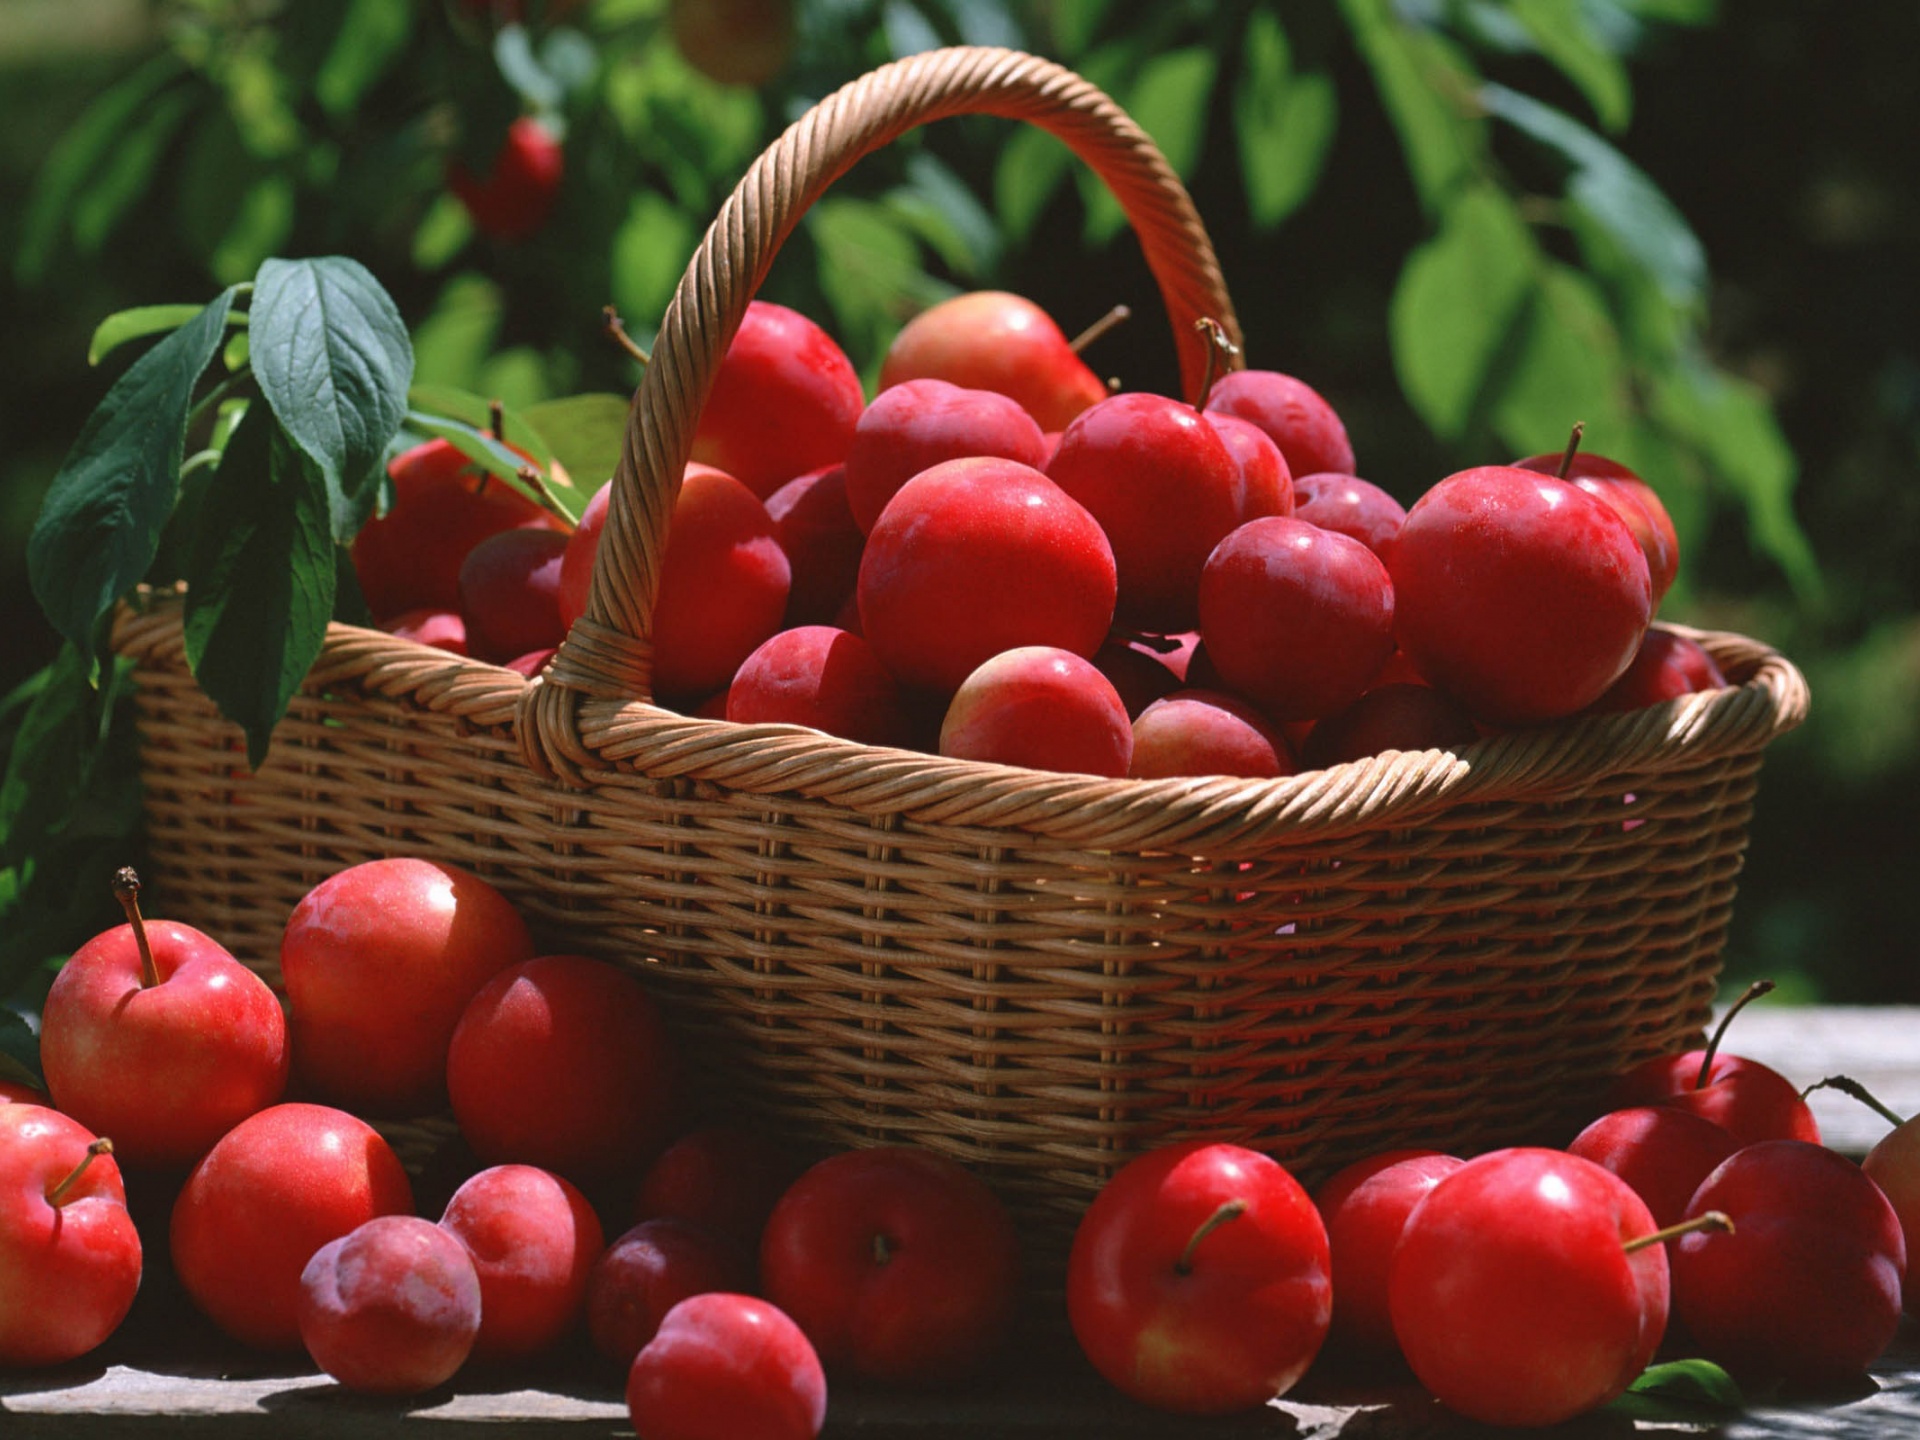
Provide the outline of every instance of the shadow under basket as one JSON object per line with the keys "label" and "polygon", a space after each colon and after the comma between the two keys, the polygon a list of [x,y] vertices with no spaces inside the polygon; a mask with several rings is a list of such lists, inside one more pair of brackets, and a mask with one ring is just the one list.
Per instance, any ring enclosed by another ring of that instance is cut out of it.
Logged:
{"label": "shadow under basket", "polygon": [[305,891],[342,867],[385,855],[428,855],[484,874],[524,909],[544,947],[594,953],[635,970],[669,1013],[693,1091],[733,1103],[815,1150],[880,1143],[924,1144],[974,1167],[1007,1199],[1037,1255],[1057,1262],[1079,1213],[1126,1158],[1182,1137],[1223,1137],[1273,1154],[1308,1181],[1362,1155],[1409,1144],[1461,1151],[1562,1133],[1608,1078],[1638,1060],[1685,1046],[1709,1013],[1765,739],[1799,720],[1806,693],[1791,664],[1739,636],[1698,634],[1738,688],[1437,753],[1384,756],[1278,781],[1099,781],[979,765],[969,809],[1030,812],[1024,822],[968,823],[886,809],[889,772],[964,764],[874,750],[870,792],[834,799],[770,783],[820,736],[787,727],[736,727],[654,711],[646,759],[663,771],[698,732],[730,728],[761,748],[766,789],[620,767],[583,790],[533,773],[521,759],[509,702],[492,724],[470,704],[520,677],[340,626],[258,772],[185,669],[178,602],[122,613],[115,643],[134,661],[155,911],[207,930],[272,981],[285,920]]}
{"label": "shadow under basket", "polygon": [[1228,1139],[1271,1153],[1309,1182],[1361,1155],[1412,1144],[1460,1151],[1563,1134],[1613,1074],[1690,1041],[1708,1015],[1764,746],[1804,717],[1805,682],[1771,649],[1733,634],[1697,634],[1731,684],[1627,715],[1578,719],[1449,751],[1386,755],[1285,779],[1101,780],[866,747],[796,728],[681,717],[650,705],[652,608],[674,500],[713,375],[778,249],[808,207],[854,162],[921,122],[972,112],[1026,120],[1060,137],[1119,197],[1162,292],[1189,400],[1209,367],[1201,317],[1239,334],[1210,243],[1183,187],[1149,139],[1099,90],[1055,64],[1007,51],[964,48],[915,56],[858,79],[797,120],[744,176],[688,265],[635,398],[585,614],[538,680],[373,631],[334,625],[260,772],[187,672],[178,596],[143,596],[118,614],[113,644],[134,663],[155,911],[206,929],[272,980],[285,919],[308,888],[345,866],[387,855],[424,855],[484,874],[523,908],[544,946],[599,955],[641,975],[675,1026],[690,1094],[731,1102],[806,1147],[921,1144],[974,1167],[1011,1205],[1040,1283],[1056,1281],[1073,1224],[1108,1176],[1139,1152],[1190,1136]]}

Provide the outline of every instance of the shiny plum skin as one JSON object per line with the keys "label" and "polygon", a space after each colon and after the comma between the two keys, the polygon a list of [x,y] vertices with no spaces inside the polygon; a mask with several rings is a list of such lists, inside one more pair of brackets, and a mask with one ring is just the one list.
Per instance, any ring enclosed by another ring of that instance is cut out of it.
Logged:
{"label": "shiny plum skin", "polygon": [[538,649],[558,647],[567,630],[560,617],[558,598],[562,561],[571,537],[551,530],[519,528],[488,537],[471,550],[460,570],[461,612],[465,623],[468,654],[495,664]]}
{"label": "shiny plum skin", "polygon": [[190,1174],[172,1209],[170,1243],[174,1268],[193,1302],[229,1336],[255,1349],[283,1351],[298,1349],[301,1275],[316,1249],[379,1216],[411,1214],[414,1202],[409,1178],[386,1141],[362,1120],[330,1107],[288,1102],[249,1116],[219,1141]]}
{"label": "shiny plum skin", "polygon": [[309,1095],[369,1115],[414,1117],[445,1105],[447,1057],[454,1030],[475,994],[502,969],[532,959],[534,944],[513,903],[483,879],[456,867],[417,857],[391,857],[347,867],[315,886],[296,906],[283,933],[280,958],[289,1007],[295,1072]]}
{"label": "shiny plum skin", "polygon": [[[1326,1231],[1307,1193],[1281,1165],[1264,1155],[1234,1145],[1189,1142],[1156,1149],[1130,1162],[1103,1187],[1077,1228],[1069,1258],[1066,1285],[1069,1320],[1087,1359],[1109,1382],[1140,1402],[1182,1414],[1224,1414],[1258,1408],[1298,1383],[1326,1339],[1334,1300]],[[1236,1202],[1245,1208],[1195,1242],[1203,1226]]]}
{"label": "shiny plum skin", "polygon": [[481,1286],[471,1261],[460,1241],[429,1221],[410,1216],[378,1217],[318,1249],[303,1270],[299,1323],[302,1341],[317,1365],[347,1389],[378,1394],[418,1394],[434,1389],[452,1377],[467,1360],[481,1321]]}
{"label": "shiny plum skin", "polygon": [[911,720],[900,688],[864,639],[829,626],[817,625],[783,631],[762,644],[742,663],[728,692],[726,718],[737,723],[785,723],[809,726],[860,743],[885,746],[907,745],[911,737]]}
{"label": "shiny plum skin", "polygon": [[933,306],[907,323],[890,345],[879,376],[880,393],[911,380],[938,379],[961,387],[1003,394],[1018,403],[1045,432],[1063,431],[1078,414],[1107,397],[1107,387],[1073,350],[1057,323],[1038,305],[1013,293],[986,291],[962,295]]}
{"label": "shiny plum skin", "polygon": [[1229,415],[1207,411],[1205,417],[1226,447],[1235,464],[1238,477],[1238,523],[1269,515],[1291,516],[1295,513],[1296,497],[1293,478],[1278,447],[1267,434],[1251,422]]}
{"label": "shiny plum skin", "polygon": [[[1584,451],[1577,453],[1565,479],[1612,506],[1632,530],[1648,561],[1653,604],[1656,609],[1676,577],[1679,560],[1679,542],[1671,517],[1656,492],[1628,467],[1598,454]],[[1559,454],[1531,456],[1516,462],[1516,468],[1557,476],[1564,458]]]}
{"label": "shiny plum skin", "polygon": [[1293,758],[1284,738],[1270,722],[1246,702],[1215,692],[1186,688],[1148,705],[1133,722],[1133,755],[1128,774],[1136,778],[1164,778],[1180,776],[1227,775],[1251,778],[1272,778],[1293,773]]}
{"label": "shiny plum skin", "polygon": [[604,1234],[596,1214],[581,1192],[561,1177],[530,1165],[506,1164],[481,1171],[462,1184],[449,1201],[438,1225],[465,1248],[472,1260],[480,1292],[480,1326],[472,1346],[475,1357],[488,1360],[530,1359],[554,1348],[581,1323],[591,1271],[604,1246]]}
{"label": "shiny plum skin", "polygon": [[1704,1086],[1697,1083],[1706,1052],[1694,1049],[1679,1056],[1654,1057],[1626,1073],[1610,1087],[1605,1102],[1614,1109],[1646,1105],[1672,1105],[1698,1115],[1728,1131],[1741,1146],[1773,1139],[1794,1139],[1814,1144],[1821,1142],[1818,1125],[1796,1085],[1760,1062],[1716,1051]]}
{"label": "shiny plum skin", "polygon": [[1920,1316],[1920,1265],[1913,1256],[1914,1245],[1920,1242],[1920,1119],[1911,1117],[1875,1144],[1862,1163],[1862,1171],[1879,1186],[1898,1216],[1908,1253],[1903,1289],[1903,1308],[1909,1316]]}
{"label": "shiny plum skin", "polygon": [[990,391],[967,389],[936,379],[908,381],[881,393],[860,417],[846,460],[846,489],[850,510],[863,532],[871,535],[883,512],[900,489],[917,476],[942,463],[974,457],[995,457],[1037,468],[1043,463],[1045,445],[1041,429],[1014,400]]}
{"label": "shiny plum skin", "polygon": [[741,1243],[751,1254],[756,1254],[766,1219],[800,1169],[764,1134],[730,1125],[711,1125],[688,1132],[665,1150],[641,1180],[632,1215],[636,1223],[667,1216],[695,1221]]}
{"label": "shiny plum skin", "polygon": [[457,160],[448,169],[447,184],[468,211],[477,229],[497,239],[514,243],[527,238],[543,228],[553,210],[564,171],[564,153],[560,143],[543,123],[532,117],[520,117],[509,126],[501,146],[487,172],[478,176]]}
{"label": "shiny plum skin", "polygon": [[1390,1354],[1397,1351],[1388,1302],[1388,1282],[1393,1252],[1413,1210],[1439,1182],[1465,1162],[1432,1150],[1404,1149],[1385,1152],[1351,1164],[1328,1179],[1312,1196],[1327,1230],[1333,1273],[1338,1277],[1329,1340],[1357,1351]]}
{"label": "shiny plum skin", "polygon": [[983,662],[1008,649],[1045,644],[1090,658],[1108,636],[1118,584],[1112,550],[1098,524],[1082,506],[1036,469],[1005,459],[977,458],[946,462],[913,477],[894,498],[870,536],[861,566],[858,594],[862,633],[886,667],[905,685],[949,695]]}
{"label": "shiny plum skin", "polygon": [[110,1154],[96,1154],[56,1206],[48,1198],[86,1159],[97,1137],[73,1119],[35,1102],[0,1103],[0,1366],[37,1368],[63,1364],[98,1347],[116,1330],[131,1308],[143,1274],[142,1243],[128,1212],[122,1175]]}
{"label": "shiny plum skin", "polygon": [[952,698],[940,730],[939,753],[948,757],[984,761],[1051,771],[1121,777],[1129,772],[1134,735],[1118,692],[1092,663],[1057,647],[1031,646],[1006,651],[990,659],[969,675]]}
{"label": "shiny plum skin", "polygon": [[1247,370],[1226,374],[1217,381],[1207,399],[1207,410],[1241,418],[1255,424],[1277,444],[1294,478],[1322,472],[1353,473],[1355,457],[1344,426],[1328,402],[1314,389],[1296,378],[1278,372]]}
{"label": "shiny plum skin", "polygon": [[629,1414],[638,1434],[653,1440],[814,1440],[824,1423],[828,1391],[819,1358],[802,1330],[776,1306],[746,1295],[717,1293],[692,1296],[667,1312],[653,1341],[635,1358],[625,1387]]}
{"label": "shiny plum skin", "polygon": [[1614,1110],[1591,1123],[1567,1147],[1568,1153],[1590,1160],[1622,1178],[1646,1204],[1657,1226],[1667,1227],[1681,1221],[1692,1198],[1707,1175],[1739,1147],[1731,1134],[1707,1119],[1672,1106],[1654,1105]]}
{"label": "shiny plum skin", "polygon": [[791,565],[792,581],[785,617],[786,627],[832,623],[839,610],[854,594],[865,537],[847,504],[844,466],[837,465],[794,478],[766,499],[766,509],[775,526],[775,534]]}
{"label": "shiny plum skin", "polygon": [[138,946],[129,924],[108,929],[76,950],[55,978],[42,1010],[41,1058],[53,1105],[95,1134],[112,1138],[118,1162],[130,1169],[190,1167],[240,1121],[278,1102],[287,1084],[290,1060],[287,1027],[278,1001],[267,985],[214,940],[191,926],[156,918],[144,924],[160,984],[144,986]]}
{"label": "shiny plum skin", "polygon": [[465,620],[456,612],[422,607],[401,613],[386,621],[381,627],[397,637],[463,656],[469,655]]}
{"label": "shiny plum skin", "polygon": [[[765,507],[739,480],[704,465],[690,465],[684,476],[662,562],[652,624],[654,693],[664,701],[678,703],[725,688],[746,656],[781,628],[791,586],[791,567]],[[590,500],[563,561],[560,595],[561,618],[569,627],[586,609],[593,567],[610,504],[610,482]]]}
{"label": "shiny plum skin", "polygon": [[1005,1208],[985,1183],[952,1160],[914,1147],[884,1146],[838,1153],[814,1165],[785,1193],[762,1234],[760,1264],[764,1293],[802,1329],[825,1365],[882,1383],[913,1385],[952,1382],[975,1372],[1005,1343],[1018,1304],[1018,1237]]}
{"label": "shiny plum skin", "polygon": [[1739,1376],[1813,1386],[1855,1380],[1892,1341],[1899,1325],[1902,1278],[1908,1256],[1898,1217],[1882,1192],[1854,1163],[1818,1145],[1796,1140],[1773,1140],[1745,1146],[1716,1168],[1700,1186],[1687,1210],[1689,1219],[1715,1209],[1733,1220],[1733,1233],[1695,1233],[1679,1238],[1673,1259],[1674,1310],[1705,1356]]}
{"label": "shiny plum skin", "polygon": [[695,435],[691,459],[730,474],[762,501],[794,477],[844,461],[865,402],[858,375],[843,350],[814,322],[786,307],[756,300],[751,304],[718,369]]}
{"label": "shiny plum skin", "polygon": [[1549,1425],[1614,1400],[1644,1370],[1664,1334],[1668,1312],[1668,1262],[1660,1244],[1626,1252],[1624,1245],[1655,1230],[1648,1209],[1624,1182],[1595,1164],[1554,1150],[1516,1149],[1483,1154],[1442,1179],[1410,1215],[1391,1262],[1388,1288],[1393,1330],[1414,1373],[1446,1406],[1471,1419],[1498,1425]]}
{"label": "shiny plum skin", "polygon": [[501,971],[478,992],[461,1017],[448,1052],[447,1083],[455,1116],[476,1155],[492,1164],[516,1162],[549,1169],[580,1183],[642,1172],[663,1146],[672,1124],[675,1078],[671,1042],[659,1011],[638,981],[612,964],[576,955],[542,956]]}
{"label": "shiny plum skin", "polygon": [[1244,524],[1220,542],[1206,562],[1199,586],[1200,629],[1208,656],[1225,689],[1248,700],[1279,721],[1311,720],[1337,712],[1358,699],[1392,651],[1396,596],[1386,568],[1362,543],[1295,518],[1271,517]]}
{"label": "shiny plum skin", "polygon": [[1462,471],[1441,481],[1415,504],[1390,550],[1399,644],[1422,673],[1461,702],[1478,720],[1498,725],[1531,725],[1573,714],[1598,699],[1630,664],[1651,619],[1651,593],[1644,553],[1615,511],[1574,486],[1533,472],[1498,466]]}
{"label": "shiny plum skin", "polygon": [[1087,509],[1104,531],[1113,550],[1118,576],[1117,616],[1124,623],[1159,633],[1189,629],[1195,624],[1195,594],[1201,570],[1216,545],[1240,523],[1244,495],[1240,470],[1218,431],[1190,406],[1154,394],[1128,393],[1112,397],[1086,411],[1069,426],[1047,468],[1047,476]]}
{"label": "shiny plum skin", "polygon": [[1385,560],[1387,549],[1404,524],[1406,512],[1397,500],[1375,485],[1349,474],[1319,473],[1294,479],[1295,517],[1358,540]]}
{"label": "shiny plum skin", "polygon": [[1453,749],[1478,739],[1478,732],[1471,718],[1453,699],[1425,684],[1376,684],[1349,707],[1316,723],[1300,752],[1303,767],[1314,769],[1361,759],[1390,750],[1416,752],[1431,749]]}
{"label": "shiny plum skin", "polygon": [[459,611],[459,571],[470,550],[488,536],[520,526],[554,527],[555,517],[511,487],[477,470],[449,441],[435,439],[408,450],[389,463],[388,472],[395,498],[386,514],[369,519],[354,540],[351,553],[357,579],[370,613],[380,622],[419,609]]}
{"label": "shiny plum skin", "polygon": [[1589,709],[1597,713],[1610,713],[1634,710],[1705,690],[1723,688],[1727,682],[1710,655],[1694,640],[1654,625],[1648,631],[1630,666]]}
{"label": "shiny plum skin", "polygon": [[596,1350],[623,1367],[630,1367],[637,1353],[653,1339],[666,1313],[683,1300],[700,1293],[742,1293],[752,1289],[753,1266],[748,1253],[736,1241],[685,1218],[665,1217],[642,1222],[621,1235],[594,1263],[586,1295],[587,1324]]}

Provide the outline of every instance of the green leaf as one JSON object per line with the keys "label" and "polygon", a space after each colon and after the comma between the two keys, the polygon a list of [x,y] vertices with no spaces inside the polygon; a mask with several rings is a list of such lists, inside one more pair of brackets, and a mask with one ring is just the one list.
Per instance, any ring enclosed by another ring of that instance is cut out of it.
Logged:
{"label": "green leaf", "polygon": [[22,1016],[10,1008],[0,1005],[0,1079],[27,1083],[37,1088],[43,1087],[44,1081],[40,1067],[38,1038]]}
{"label": "green leaf", "polygon": [[572,480],[570,485],[559,485],[549,475],[546,488],[568,520],[576,523],[593,493],[612,476],[620,458],[629,421],[629,401],[619,395],[595,393],[561,398],[529,407],[523,412],[525,423],[539,433]]}
{"label": "green leaf", "polygon": [[1392,0],[1341,0],[1341,5],[1385,107],[1399,135],[1417,193],[1428,210],[1438,210],[1453,190],[1472,179],[1484,148],[1482,128],[1469,109],[1476,80],[1470,68],[1444,40],[1430,31],[1412,29],[1401,17]]}
{"label": "green leaf", "polygon": [[110,353],[125,343],[157,334],[174,331],[199,314],[204,307],[190,304],[176,304],[139,307],[117,312],[103,320],[95,330],[88,351],[88,366],[96,366]]}
{"label": "green leaf", "polygon": [[1673,304],[1690,307],[1698,304],[1704,292],[1707,270],[1703,248],[1681,214],[1643,171],[1607,142],[1565,114],[1501,85],[1486,85],[1480,92],[1485,108],[1538,143],[1558,153],[1570,168],[1567,184],[1567,200],[1608,233],[1619,247],[1651,276]]}
{"label": "green leaf", "polygon": [[155,97],[184,72],[181,62],[170,52],[156,57],[99,96],[63,136],[37,174],[25,208],[15,272],[23,286],[35,284],[44,274],[61,241],[73,209],[99,168],[113,157],[124,131],[141,119]]}
{"label": "green leaf", "polygon": [[471,216],[462,202],[451,193],[443,192],[429,205],[416,230],[412,241],[411,258],[418,269],[431,272],[443,268],[470,242],[474,232]]}
{"label": "green leaf", "polygon": [[402,54],[411,32],[415,7],[386,0],[348,0],[346,11],[339,23],[335,41],[313,80],[314,95],[328,114],[339,120],[351,115],[367,92]]}
{"label": "green leaf", "polygon": [[297,197],[293,180],[285,174],[273,173],[263,175],[242,191],[234,208],[232,220],[213,248],[207,263],[216,277],[235,284],[251,276],[267,258],[284,247],[293,230]]}
{"label": "green leaf", "polygon": [[1584,0],[1510,0],[1512,11],[1526,29],[1538,51],[1581,90],[1604,129],[1617,133],[1626,128],[1632,113],[1631,81],[1620,58],[1603,44],[1589,23]]}
{"label": "green leaf", "polygon": [[1410,256],[1402,271],[1390,306],[1389,327],[1396,370],[1407,398],[1435,433],[1448,440],[1461,439],[1483,402],[1490,378],[1533,288],[1539,256],[1527,228],[1509,198],[1490,186],[1477,186],[1461,192],[1448,204],[1439,233]]}
{"label": "green leaf", "polygon": [[[1209,108],[1219,61],[1209,48],[1194,46],[1155,56],[1145,62],[1127,93],[1125,106],[1135,121],[1156,143],[1175,172],[1184,178],[1192,175],[1198,163],[1205,139]],[[1081,174],[1087,206],[1085,233],[1089,245],[1104,245],[1126,225],[1124,212],[1110,190],[1089,171]]]}
{"label": "green leaf", "polygon": [[89,418],[48,491],[28,544],[27,561],[33,592],[57,631],[91,655],[97,623],[112,605],[142,579],[153,560],[178,493],[186,427],[194,387],[221,343],[234,292],[230,289],[138,359],[112,387]]}
{"label": "green leaf", "polygon": [[895,60],[941,48],[944,42],[937,29],[915,6],[902,0],[888,0],[882,7],[881,20],[890,53]]}
{"label": "green leaf", "polygon": [[407,427],[430,437],[445,439],[485,473],[504,482],[535,503],[546,504],[540,489],[520,479],[519,470],[526,462],[522,457],[476,427],[416,411],[409,411],[406,417]]}
{"label": "green leaf", "polygon": [[1792,496],[1798,477],[1798,464],[1762,391],[1749,382],[1734,379],[1693,358],[1655,389],[1651,404],[1657,418],[1702,454],[1711,472],[1744,500],[1752,543],[1782,568],[1804,603],[1820,604],[1824,589],[1817,560],[1793,512]]}
{"label": "green leaf", "polygon": [[360,263],[340,256],[298,261],[269,260],[261,266],[251,307],[251,365],[263,395],[288,436],[318,465],[329,495],[335,539],[349,542],[368,516],[384,450],[405,416],[414,363],[406,328],[390,296]]}
{"label": "green leaf", "polygon": [[568,28],[557,28],[548,31],[540,46],[539,58],[542,69],[557,82],[565,94],[586,89],[598,74],[600,57],[593,42],[579,30]]}
{"label": "green leaf", "polygon": [[[410,411],[428,416],[455,420],[476,430],[488,429],[492,424],[491,400],[474,393],[448,386],[415,384],[407,393]],[[552,463],[556,454],[529,417],[530,411],[502,406],[502,416],[506,439],[514,446],[527,452],[542,468]]]}
{"label": "green leaf", "polygon": [[73,644],[66,644],[43,674],[44,680],[15,731],[0,788],[0,869],[16,867],[37,851],[43,839],[67,817],[82,788],[94,725],[95,692],[90,684],[91,658]]}
{"label": "green leaf", "polygon": [[1008,140],[994,173],[994,202],[1000,222],[1012,240],[1023,240],[1030,234],[1058,186],[1072,171],[1075,157],[1065,144],[1038,127],[1023,126]]}
{"label": "green leaf", "polygon": [[1516,454],[1540,453],[1563,444],[1573,422],[1586,421],[1587,445],[1604,454],[1634,428],[1627,374],[1617,333],[1598,288],[1580,271],[1549,263],[1528,308],[1517,349],[1510,356],[1490,418],[1499,437]]}
{"label": "green leaf", "polygon": [[558,79],[547,71],[535,54],[527,28],[518,24],[510,24],[501,29],[495,39],[494,56],[501,75],[529,106],[540,111],[556,110],[564,98],[564,88]]}
{"label": "green leaf", "polygon": [[1688,1359],[1649,1366],[1628,1388],[1628,1392],[1607,1406],[1606,1411],[1635,1421],[1704,1423],[1745,1408],[1747,1400],[1734,1380],[1718,1365],[1703,1359]]}
{"label": "green leaf", "polygon": [[968,186],[951,168],[924,148],[913,153],[907,160],[907,183],[888,192],[886,203],[936,252],[951,271],[974,280],[997,264],[1001,247],[1000,227]]}
{"label": "green leaf", "polygon": [[144,195],[165,152],[195,104],[195,97],[181,90],[159,96],[142,110],[139,125],[124,133],[73,204],[70,229],[80,254],[95,254],[122,219]]}
{"label": "green leaf", "polygon": [[215,522],[200,526],[190,564],[184,626],[186,659],[201,687],[222,713],[246,732],[250,767],[257,769],[266,757],[271,733],[320,650],[333,608],[337,565],[331,528],[328,488],[318,468],[297,449],[265,407],[254,406],[242,422],[214,475],[205,503]]}
{"label": "green leaf", "polygon": [[505,318],[505,298],[498,286],[478,274],[462,273],[452,278],[442,290],[426,320],[417,327],[414,338],[415,374],[421,382],[473,389],[486,356],[490,352]]}
{"label": "green leaf", "polygon": [[1252,13],[1243,36],[1243,65],[1233,98],[1238,154],[1250,215],[1257,229],[1268,230],[1278,225],[1312,193],[1323,167],[1337,125],[1337,100],[1332,78],[1321,72],[1294,73],[1287,36],[1276,17],[1263,9]]}
{"label": "green leaf", "polygon": [[611,256],[612,300],[622,316],[639,327],[656,325],[673,295],[700,237],[696,225],[686,210],[656,192],[644,189],[630,200],[626,218],[614,235]]}
{"label": "green leaf", "polygon": [[222,363],[230,375],[235,374],[250,362],[250,343],[248,333],[243,329],[237,331],[229,338],[222,351]]}

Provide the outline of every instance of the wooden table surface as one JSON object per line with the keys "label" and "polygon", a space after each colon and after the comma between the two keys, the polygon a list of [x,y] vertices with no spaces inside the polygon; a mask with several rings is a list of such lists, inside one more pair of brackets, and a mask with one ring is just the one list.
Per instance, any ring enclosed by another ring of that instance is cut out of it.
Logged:
{"label": "wooden table surface", "polygon": [[[617,1385],[583,1358],[577,1371],[552,1369],[480,1387],[465,1377],[448,1390],[400,1402],[354,1397],[303,1365],[249,1354],[223,1342],[171,1296],[145,1295],[128,1326],[97,1354],[60,1370],[0,1376],[0,1440],[105,1440],[109,1437],[324,1440],[472,1440],[506,1423],[514,1436],[579,1440],[632,1433]],[[1039,1346],[963,1391],[918,1396],[832,1387],[826,1436],[886,1440],[1033,1440],[1051,1436],[1138,1440],[1300,1436],[1305,1440],[1439,1440],[1497,1433],[1447,1415],[1405,1376],[1342,1374],[1318,1367],[1297,1390],[1258,1413],[1214,1421],[1180,1420],[1134,1405],[1106,1387],[1068,1346]],[[1770,1437],[1920,1437],[1920,1326],[1909,1319],[1895,1345],[1856,1389],[1837,1395],[1769,1397],[1738,1413],[1602,1411],[1551,1431],[1556,1437],[1607,1437],[1645,1431],[1710,1434],[1736,1440]],[[1856,1077],[1902,1114],[1920,1113],[1920,1009],[1753,1008],[1740,1021],[1738,1052],[1770,1063],[1801,1085],[1839,1071]],[[1846,1096],[1821,1091],[1811,1101],[1829,1144],[1861,1155],[1887,1127]]]}

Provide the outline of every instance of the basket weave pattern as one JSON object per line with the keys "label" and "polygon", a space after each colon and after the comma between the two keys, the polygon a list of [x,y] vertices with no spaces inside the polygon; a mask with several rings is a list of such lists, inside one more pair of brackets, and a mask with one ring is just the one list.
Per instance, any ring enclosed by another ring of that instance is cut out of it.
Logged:
{"label": "basket weave pattern", "polygon": [[186,672],[177,599],[151,596],[119,613],[114,645],[135,661],[152,880],[165,914],[208,929],[272,979],[285,917],[308,888],[342,866],[389,854],[426,854],[484,873],[525,909],[545,945],[594,953],[638,969],[671,1014],[697,1092],[733,1098],[813,1146],[918,1142],[980,1168],[1053,1258],[1083,1205],[1124,1159],[1166,1139],[1219,1134],[1269,1151],[1309,1176],[1388,1145],[1475,1147],[1544,1133],[1625,1065],[1683,1043],[1707,1016],[1764,744],[1803,717],[1807,693],[1791,664],[1741,636],[1700,635],[1736,688],[1437,753],[1385,756],[1283,780],[1098,781],[859,746],[789,726],[735,726],[674,715],[646,704],[652,579],[700,404],[748,300],[801,210],[860,155],[925,119],[979,109],[1047,123],[1115,185],[1159,275],[1191,385],[1200,359],[1189,321],[1204,312],[1232,321],[1211,252],[1178,182],[1111,102],[1056,65],[994,50],[920,56],[856,82],[795,125],[743,179],[687,272],[636,402],[590,608],[541,682],[352,626],[336,626],[259,773]]}

